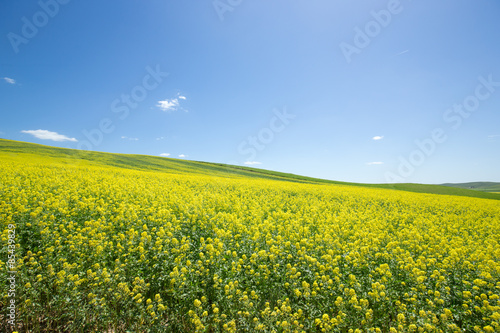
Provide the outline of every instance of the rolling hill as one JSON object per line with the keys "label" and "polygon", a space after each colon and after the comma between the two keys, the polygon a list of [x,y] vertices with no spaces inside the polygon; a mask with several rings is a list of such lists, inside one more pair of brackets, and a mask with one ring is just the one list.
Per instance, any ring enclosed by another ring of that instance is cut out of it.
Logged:
{"label": "rolling hill", "polygon": [[464,196],[500,200],[500,194],[500,190],[498,183],[476,183],[480,184],[494,184],[489,187],[485,185],[480,188],[486,189],[478,192],[477,187],[473,190],[459,184],[433,185],[408,183],[388,184],[366,184],[335,181],[248,167],[177,159],[144,155],[123,154],[96,152],[54,147],[31,143],[0,139],[0,159],[14,159],[20,155],[28,156],[32,161],[41,160],[45,161],[50,160],[55,163],[104,166],[154,172],[161,172],[177,174],[199,174],[217,177],[247,177],[290,182],[324,184],[333,184],[375,188],[380,188],[412,192]]}
{"label": "rolling hill", "polygon": [[493,192],[500,193],[500,183],[496,182],[471,182],[467,183],[450,183],[440,184],[443,186],[473,190],[487,192]]}

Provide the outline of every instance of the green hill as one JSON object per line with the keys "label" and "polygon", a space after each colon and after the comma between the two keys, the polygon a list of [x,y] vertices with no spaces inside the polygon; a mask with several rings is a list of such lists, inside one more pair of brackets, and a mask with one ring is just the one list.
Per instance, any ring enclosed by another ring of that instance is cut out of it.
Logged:
{"label": "green hill", "polygon": [[486,192],[500,192],[500,183],[496,182],[470,182],[466,183],[450,183],[440,184],[443,186],[458,188],[467,189]]}
{"label": "green hill", "polygon": [[315,178],[280,172],[240,166],[177,159],[143,155],[105,153],[101,152],[85,151],[54,147],[30,143],[0,139],[0,159],[13,159],[21,155],[28,156],[31,160],[43,159],[44,161],[51,160],[55,163],[104,166],[149,171],[182,174],[197,174],[210,175],[218,177],[248,177],[292,182],[326,184],[333,184],[397,190],[413,192],[474,197],[500,200],[500,193],[492,193],[496,191],[500,192],[499,187],[494,191],[478,191],[456,186],[447,186],[405,183],[391,184],[369,184],[342,182]]}

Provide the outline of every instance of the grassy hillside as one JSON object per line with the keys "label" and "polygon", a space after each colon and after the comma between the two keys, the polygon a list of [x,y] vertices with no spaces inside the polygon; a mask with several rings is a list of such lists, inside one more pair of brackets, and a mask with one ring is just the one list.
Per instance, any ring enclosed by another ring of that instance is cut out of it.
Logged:
{"label": "grassy hillside", "polygon": [[478,191],[498,193],[500,192],[500,183],[496,182],[470,182],[468,183],[450,183],[442,184],[442,187],[443,186],[466,189],[474,190]]}
{"label": "grassy hillside", "polygon": [[369,184],[342,182],[321,179],[280,172],[240,166],[177,159],[144,155],[120,154],[85,151],[54,147],[30,143],[0,139],[0,159],[14,159],[20,154],[29,156],[34,160],[48,157],[56,163],[104,166],[146,171],[153,171],[177,174],[196,174],[235,178],[246,177],[302,183],[329,184],[345,185],[388,189],[413,192],[474,197],[500,200],[500,194],[495,192],[500,192],[500,188],[490,191],[477,191],[455,186],[445,186],[407,183],[393,184]]}

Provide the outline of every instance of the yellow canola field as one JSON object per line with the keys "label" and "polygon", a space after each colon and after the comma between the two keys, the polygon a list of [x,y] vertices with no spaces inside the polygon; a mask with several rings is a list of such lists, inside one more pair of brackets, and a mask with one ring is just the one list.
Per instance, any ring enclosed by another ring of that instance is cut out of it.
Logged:
{"label": "yellow canola field", "polygon": [[[2,325],[9,330],[41,332],[448,332],[500,332],[500,201],[343,186],[304,184],[243,178],[226,179],[204,176],[141,172],[115,168],[34,163],[20,160],[0,161],[0,219],[1,223],[0,276]],[[9,266],[9,238],[15,225],[16,263]],[[15,326],[8,325],[8,306],[13,298],[16,306]],[[8,295],[10,271],[16,269],[14,298]]]}

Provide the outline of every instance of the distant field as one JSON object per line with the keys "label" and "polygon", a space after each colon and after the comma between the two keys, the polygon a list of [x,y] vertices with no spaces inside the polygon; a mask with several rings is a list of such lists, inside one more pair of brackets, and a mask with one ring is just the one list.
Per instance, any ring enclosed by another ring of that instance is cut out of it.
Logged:
{"label": "distant field", "polygon": [[494,182],[472,182],[471,183],[467,183],[445,184],[441,184],[444,186],[473,190],[487,192],[496,193],[500,193],[500,183]]}

